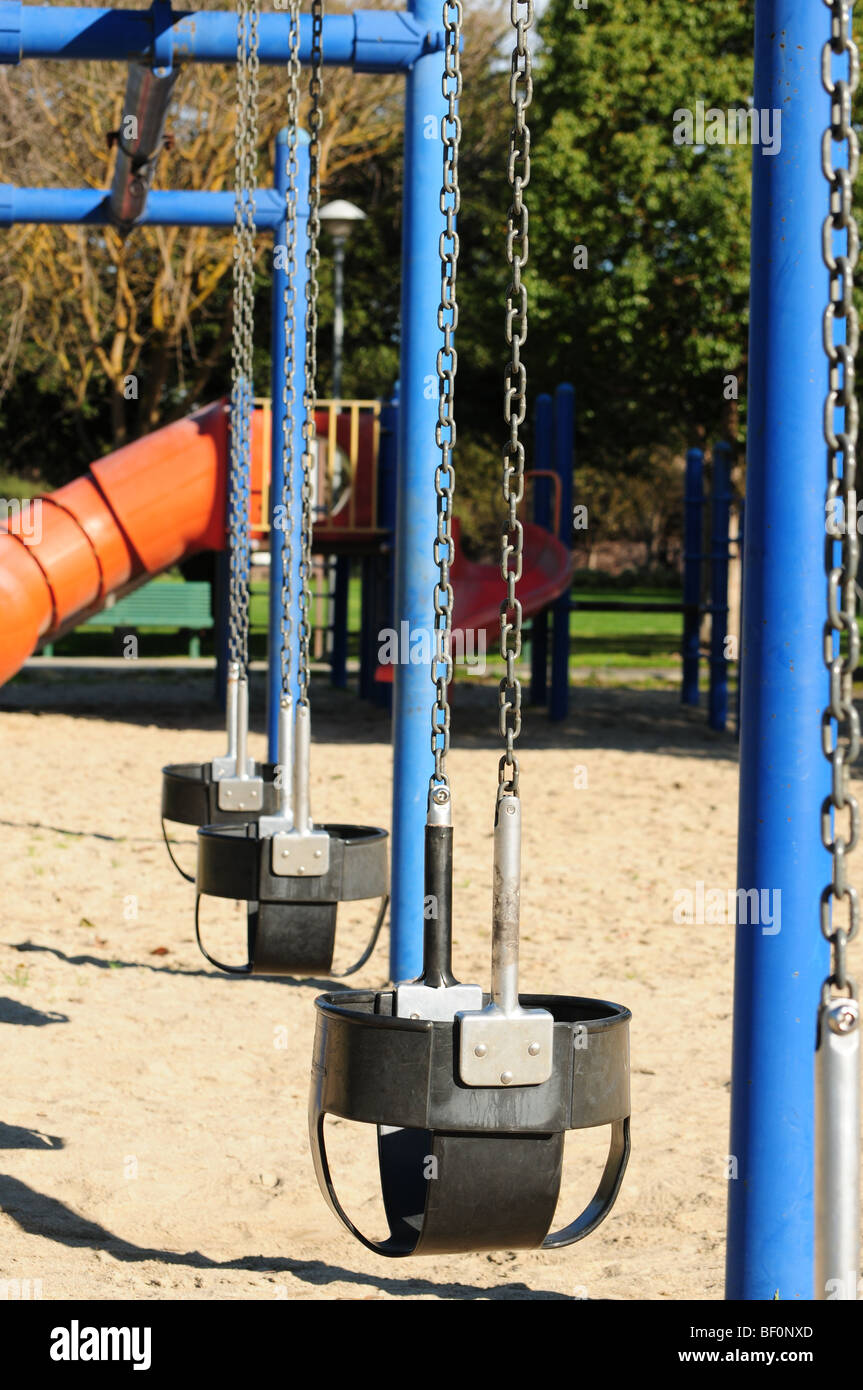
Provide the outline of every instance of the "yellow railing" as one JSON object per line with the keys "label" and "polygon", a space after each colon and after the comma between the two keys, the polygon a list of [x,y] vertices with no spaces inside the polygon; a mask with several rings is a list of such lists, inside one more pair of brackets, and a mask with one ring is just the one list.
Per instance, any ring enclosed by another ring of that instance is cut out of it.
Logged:
{"label": "yellow railing", "polygon": [[[357,533],[375,533],[378,529],[378,470],[381,402],[374,400],[318,400],[318,417],[326,413],[326,427],[317,434],[317,457],[312,480],[312,505],[315,522],[324,532],[348,530]],[[263,412],[260,523],[254,529],[267,532],[270,526],[270,445],[272,430],[272,406],[270,398],[257,398],[254,405]],[[347,424],[340,425],[340,417],[347,416]],[[362,429],[366,419],[370,419],[370,428]]]}

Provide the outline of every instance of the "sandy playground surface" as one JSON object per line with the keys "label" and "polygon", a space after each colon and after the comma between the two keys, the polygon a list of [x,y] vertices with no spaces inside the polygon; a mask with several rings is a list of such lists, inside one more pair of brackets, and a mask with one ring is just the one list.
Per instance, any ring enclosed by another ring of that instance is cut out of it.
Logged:
{"label": "sandy playground surface", "polygon": [[[158,817],[162,764],[205,759],[223,750],[208,672],[61,671],[45,663],[0,692],[4,887],[0,936],[0,1043],[5,1064],[0,1131],[0,1279],[39,1280],[44,1299],[665,1299],[722,1297],[730,1056],[733,928],[674,926],[674,892],[681,887],[734,885],[737,775],[735,738],[709,733],[704,712],[681,711],[676,692],[576,690],[568,724],[552,728],[538,711],[526,720],[522,765],[525,832],[521,989],[608,997],[632,1008],[633,1155],[617,1208],[591,1239],[558,1253],[512,1253],[392,1262],[368,1253],[343,1232],[320,1198],[309,1155],[306,1112],[315,998],[326,981],[244,979],[219,975],[199,954],[193,938],[193,889],[174,872],[161,841]],[[451,771],[456,809],[455,966],[462,978],[488,980],[492,805],[496,778],[495,692],[460,684]],[[314,689],[313,811],[318,819],[390,823],[389,717],[319,683]],[[339,1123],[333,1153],[352,1213],[380,1235],[372,1135]],[[601,1168],[602,1134],[572,1135],[559,1217],[569,1220]],[[209,904],[212,942],[238,958],[246,920],[238,905]],[[385,938],[352,984],[375,987],[388,975]],[[368,920],[368,903],[348,921],[336,962],[346,963]],[[194,834],[181,829],[180,855],[194,863]]]}

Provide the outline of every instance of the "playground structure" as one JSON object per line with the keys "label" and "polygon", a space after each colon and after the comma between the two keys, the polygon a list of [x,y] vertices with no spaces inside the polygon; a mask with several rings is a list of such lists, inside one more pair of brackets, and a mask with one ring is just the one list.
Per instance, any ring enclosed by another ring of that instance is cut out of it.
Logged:
{"label": "playground structure", "polygon": [[[617,614],[669,613],[682,615],[682,666],[681,701],[696,708],[700,702],[699,670],[702,653],[702,626],[706,618],[710,642],[707,648],[709,680],[708,726],[719,732],[726,730],[729,701],[729,673],[736,663],[738,670],[737,691],[739,697],[739,653],[736,662],[729,654],[729,563],[741,560],[743,507],[739,510],[736,536],[731,537],[731,447],[720,441],[713,450],[710,497],[704,491],[704,450],[692,449],[687,452],[683,506],[683,592],[681,601],[596,599],[572,598],[568,588],[562,588],[549,608],[535,613],[531,629],[531,704],[547,704],[551,720],[565,720],[569,707],[570,614],[574,612]],[[534,522],[544,530],[551,529],[565,545],[571,543],[574,496],[578,475],[573,465],[575,438],[575,394],[573,386],[563,383],[552,396],[543,394],[536,398],[534,413]],[[705,535],[705,520],[709,517],[709,535]]]}
{"label": "playground structure", "polygon": [[[728,1294],[731,1298],[810,1298],[813,1290],[814,1192],[819,1191],[817,1296],[855,1298],[859,1207],[858,1013],[854,985],[845,972],[845,947],[857,932],[856,898],[843,876],[843,852],[856,841],[856,805],[847,774],[859,741],[850,683],[856,659],[852,526],[841,544],[828,534],[829,609],[825,604],[823,332],[828,276],[820,258],[827,182],[833,193],[826,260],[835,293],[826,322],[847,319],[847,343],[831,340],[827,435],[831,493],[853,517],[856,415],[851,388],[857,322],[850,299],[853,256],[839,262],[832,237],[854,226],[836,169],[821,162],[824,126],[856,169],[856,145],[845,108],[849,85],[827,80],[833,110],[821,82],[827,11],[799,0],[760,0],[756,7],[755,107],[783,104],[783,158],[754,157],[750,426],[744,573],[739,880],[741,891],[782,893],[782,931],[770,936],[738,925],[731,1152],[740,1169],[729,1193]],[[396,610],[412,625],[435,629],[429,596],[437,590],[431,558],[439,521],[430,481],[437,469],[435,402],[423,399],[430,324],[437,318],[437,292],[428,270],[438,257],[439,147],[423,140],[417,113],[432,110],[446,120],[438,89],[443,42],[436,6],[416,0],[408,16],[334,16],[328,61],[384,62],[407,70],[402,396],[396,522]],[[129,57],[170,67],[175,38],[185,61],[232,61],[233,15],[202,14],[191,24],[157,1],[151,11],[116,13],[3,5],[3,55],[8,62],[27,57]],[[425,825],[421,794],[429,763],[425,670],[396,670],[394,712],[393,979],[412,979],[420,973],[421,841],[426,840],[426,866],[439,864],[427,844],[446,841],[446,819]],[[366,1000],[370,1039],[414,1039],[421,1051],[441,1032],[432,1018],[411,1029],[397,1004],[391,1017],[373,1015],[375,997]],[[448,966],[437,937],[427,942],[426,970],[413,989],[449,992]],[[338,1046],[346,1024],[335,995],[319,1003],[319,1028]],[[261,61],[286,62],[276,15],[261,20]],[[849,54],[850,6],[834,0],[833,53]],[[609,1112],[587,1122],[622,1125],[624,1098],[608,1085]],[[458,1235],[449,1210],[428,1243],[446,1249]],[[830,925],[831,899],[850,901],[850,927]],[[446,1117],[399,1114],[396,1124],[432,1128]],[[386,42],[372,43],[375,21],[391,36],[405,18],[394,54]],[[847,841],[833,830],[833,816],[851,808],[852,830]],[[542,1133],[559,1132],[547,1115],[531,1121]],[[820,1076],[816,1163],[815,1064]],[[569,1029],[580,1019],[576,1010],[555,1023]],[[315,1117],[339,1096],[317,1097]],[[828,608],[828,652],[819,642]],[[497,1211],[514,1189],[498,1189]],[[274,456],[273,495],[281,481]],[[530,1241],[544,1221],[531,1221]],[[412,1061],[418,1076],[428,1058]],[[467,1188],[468,1204],[483,1196]]]}
{"label": "playground structure", "polygon": [[[0,536],[0,587],[12,618],[0,636],[0,682],[9,679],[34,650],[48,650],[68,632],[83,625],[97,626],[98,615],[165,569],[210,548],[221,553],[215,623],[222,698],[227,663],[224,519],[230,412],[226,404],[217,403],[134,442],[94,463],[87,474],[41,499],[40,536],[8,532]],[[569,708],[570,612],[680,613],[683,618],[681,699],[698,707],[702,618],[710,616],[708,721],[719,732],[726,727],[731,660],[727,653],[728,557],[741,549],[729,541],[729,446],[717,445],[713,455],[713,487],[709,500],[703,493],[704,452],[694,449],[686,457],[683,602],[570,599],[574,429],[574,390],[565,383],[551,396],[539,395],[534,408],[533,521],[526,526],[522,606],[530,623],[531,704],[546,705],[552,721],[565,719]],[[360,567],[362,600],[359,649],[359,692],[363,698],[388,704],[394,668],[379,666],[379,633],[395,623],[391,578],[396,501],[397,402],[320,400],[317,413],[318,450],[313,488],[314,552],[331,562],[330,678],[337,688],[347,687],[348,581],[352,563]],[[273,414],[269,397],[256,400],[252,430],[250,506],[252,561],[269,559]],[[492,634],[498,626],[497,566],[465,560],[456,533],[456,630]],[[180,515],[160,504],[170,478],[180,487]],[[709,501],[710,538],[705,550],[703,522]]]}
{"label": "playground structure", "polygon": [[[224,553],[226,488],[230,413],[226,403],[216,403],[132,443],[94,463],[86,475],[42,498],[39,534],[0,533],[0,589],[14,618],[0,637],[0,681],[9,679],[32,652],[56,641],[162,571],[208,549]],[[362,571],[361,694],[371,699],[381,691],[378,633],[394,622],[391,584],[392,523],[395,513],[395,433],[398,408],[375,401],[320,402],[317,414],[317,465],[313,491],[315,554],[335,558],[332,681],[341,688],[347,683],[347,567],[337,561],[358,558]],[[545,607],[569,586],[573,560],[567,547],[547,526],[528,523],[523,603],[527,617]],[[253,414],[249,519],[253,557],[268,557],[272,500],[269,462],[273,448],[273,414],[270,400],[260,400]],[[490,631],[497,628],[496,565],[476,565],[463,558],[457,545],[456,573],[459,583],[455,625],[465,632]],[[217,652],[223,669],[226,661],[225,613],[218,614]],[[167,508],[161,502],[172,485],[177,488],[178,505]]]}

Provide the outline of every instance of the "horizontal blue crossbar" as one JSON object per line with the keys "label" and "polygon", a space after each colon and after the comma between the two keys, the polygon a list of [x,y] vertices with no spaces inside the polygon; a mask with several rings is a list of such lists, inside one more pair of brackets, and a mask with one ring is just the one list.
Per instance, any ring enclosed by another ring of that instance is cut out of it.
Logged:
{"label": "horizontal blue crossbar", "polygon": [[[151,9],[133,10],[26,5],[17,0],[0,0],[0,63],[14,64],[26,59],[97,60],[135,61],[165,68],[184,62],[234,64],[237,50],[237,13],[230,11],[173,11],[168,0],[156,0]],[[443,48],[443,34],[418,23],[410,14],[384,10],[359,10],[351,14],[326,16],[323,23],[323,63],[368,72],[405,72],[422,55]],[[261,14],[259,22],[259,60],[264,65],[286,64],[289,58],[289,19],[286,11]],[[310,62],[312,34],[311,16],[300,17],[300,61]]]}
{"label": "horizontal blue crossbar", "polygon": [[[9,185],[0,185],[0,227],[28,223],[110,225],[108,190],[78,189],[20,188]],[[235,204],[233,191],[219,192],[171,191],[150,191],[145,209],[135,225],[233,227],[235,215]],[[271,231],[276,229],[284,212],[284,200],[273,189],[259,189],[255,198],[255,217],[258,230]]]}

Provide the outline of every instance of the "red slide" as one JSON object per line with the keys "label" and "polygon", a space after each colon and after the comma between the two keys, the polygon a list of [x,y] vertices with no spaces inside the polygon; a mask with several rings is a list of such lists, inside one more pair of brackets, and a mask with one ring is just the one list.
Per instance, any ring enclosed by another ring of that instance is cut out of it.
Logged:
{"label": "red slide", "polygon": [[[199,551],[224,548],[226,536],[225,502],[228,441],[228,407],[223,400],[107,455],[74,482],[23,506],[20,516],[0,522],[0,685],[13,676],[40,645],[52,641],[100,610],[111,595],[119,596]],[[525,561],[519,596],[526,616],[540,610],[569,585],[573,564],[570,552],[546,530],[524,524]],[[452,572],[456,590],[454,625],[464,631],[497,630],[502,583],[498,566],[470,563],[460,553],[455,523],[456,557]],[[262,459],[267,456],[268,421],[255,410],[252,441],[252,526],[260,512]]]}
{"label": "red slide", "polygon": [[25,506],[14,524],[0,521],[0,684],[11,677],[38,646],[73,628],[103,607],[109,595],[121,594],[200,550],[221,548],[225,542],[225,467],[227,448],[227,408],[222,401],[124,447],[93,464],[86,475]]}
{"label": "red slide", "polygon": [[[517,592],[525,618],[539,612],[570,586],[574,568],[574,557],[571,551],[549,531],[535,524],[524,522],[523,527],[523,566]],[[505,589],[499,565],[474,563],[464,558],[460,548],[458,519],[454,519],[455,560],[450,573],[455,593],[453,627],[464,632],[475,631],[499,632],[499,612]]]}
{"label": "red slide", "polygon": [[[500,631],[500,606],[505,590],[499,564],[477,563],[466,559],[460,547],[460,529],[458,519],[454,517],[452,525],[455,555],[450,572],[455,596],[452,627],[464,635],[464,651],[475,653],[478,648],[468,640],[468,634],[488,633],[494,643]],[[518,591],[524,617],[530,617],[546,608],[556,597],[570,587],[575,563],[573,553],[548,530],[532,523],[523,523],[523,566]],[[390,663],[377,666],[375,681],[386,684],[393,682],[394,668]]]}

